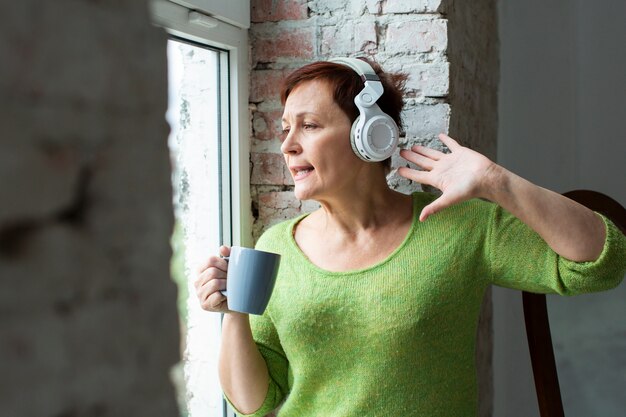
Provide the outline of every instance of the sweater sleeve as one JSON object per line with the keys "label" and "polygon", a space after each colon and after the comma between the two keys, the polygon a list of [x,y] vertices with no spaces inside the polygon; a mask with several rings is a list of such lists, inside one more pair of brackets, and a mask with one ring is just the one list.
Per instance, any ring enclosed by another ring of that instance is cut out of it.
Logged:
{"label": "sweater sleeve", "polygon": [[601,214],[606,230],[606,238],[602,252],[597,260],[588,262],[574,262],[556,254],[539,235],[524,223],[497,205],[494,204],[486,248],[489,252],[492,282],[498,286],[539,293],[555,293],[563,295],[573,295],[607,290],[616,287],[623,279],[626,272],[626,236],[608,219]]}
{"label": "sweater sleeve", "polygon": [[[258,410],[251,414],[241,414],[227,398],[226,399],[239,416],[254,417],[264,417],[279,406],[288,393],[288,377],[289,363],[281,345],[277,330],[271,318],[272,301],[262,316],[254,315],[249,316],[253,337],[258,348],[266,363],[270,377],[268,389],[264,402]],[[279,244],[280,229],[285,225],[278,225],[266,231],[256,244],[257,249],[280,253]]]}

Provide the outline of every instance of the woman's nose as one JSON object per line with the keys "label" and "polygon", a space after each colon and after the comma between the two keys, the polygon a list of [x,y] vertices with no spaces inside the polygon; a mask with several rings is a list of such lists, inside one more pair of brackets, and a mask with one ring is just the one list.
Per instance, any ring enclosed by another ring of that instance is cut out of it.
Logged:
{"label": "woman's nose", "polygon": [[301,152],[301,148],[295,131],[291,130],[286,136],[284,140],[281,145],[281,152],[284,154],[296,154]]}

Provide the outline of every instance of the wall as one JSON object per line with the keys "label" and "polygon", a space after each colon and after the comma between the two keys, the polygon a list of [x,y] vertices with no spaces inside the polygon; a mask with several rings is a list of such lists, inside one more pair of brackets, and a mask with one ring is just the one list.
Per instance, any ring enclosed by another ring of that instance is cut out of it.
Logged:
{"label": "wall", "polygon": [[[625,110],[622,95],[616,93],[624,86],[623,76],[626,72],[626,51],[623,46],[626,33],[622,17],[626,12],[626,3],[620,0],[604,0],[600,2],[569,1],[543,2],[536,0],[500,1],[501,79],[499,98],[500,125],[498,147],[498,161],[506,167],[540,185],[561,192],[578,188],[585,188],[604,192],[626,206],[626,141]],[[626,286],[622,285],[611,292],[567,298],[549,296],[548,304],[565,412],[569,416],[621,416],[626,405],[621,392],[626,384],[626,326],[623,318],[626,314]],[[494,289],[495,350],[494,354],[495,386],[495,415],[528,417],[539,416],[526,344],[520,294],[509,290]]]}
{"label": "wall", "polygon": [[[252,123],[251,148],[253,210],[255,217],[254,234],[257,238],[267,226],[317,207],[315,202],[294,200],[292,182],[279,149],[280,118],[282,110],[278,95],[280,80],[290,71],[306,63],[331,57],[363,55],[371,57],[389,71],[404,71],[410,74],[406,100],[403,145],[418,143],[442,149],[435,135],[441,132],[449,132],[465,144],[494,158],[496,153],[497,99],[498,63],[495,0],[483,0],[471,3],[459,1],[421,0],[404,1],[396,0],[341,1],[337,0],[251,0],[251,89],[250,102]],[[478,357],[480,373],[481,416],[491,415],[491,331],[490,300],[489,293],[485,302]],[[391,174],[389,180],[390,186],[407,193],[420,188]],[[393,158],[394,167],[398,164],[397,158]]]}
{"label": "wall", "polygon": [[[444,1],[444,10],[449,21],[448,28],[449,44],[447,53],[450,61],[450,79],[451,84],[449,98],[452,111],[449,130],[451,136],[460,140],[462,144],[478,151],[495,161],[496,155],[498,117],[497,110],[497,91],[499,79],[498,32],[497,8],[495,0],[475,0],[471,2],[463,1]],[[493,409],[492,340],[492,297],[491,290],[487,290],[483,302],[477,338],[477,361],[479,385],[479,415],[491,417]]]}
{"label": "wall", "polygon": [[2,416],[113,416],[130,415],[175,416],[177,411],[173,389],[167,374],[180,356],[175,286],[169,279],[170,237],[173,221],[167,129],[164,118],[167,102],[165,35],[150,25],[145,1],[92,2],[58,1],[53,3],[26,0],[18,2],[3,2],[0,11],[0,124],[3,130],[0,139],[0,379]]}

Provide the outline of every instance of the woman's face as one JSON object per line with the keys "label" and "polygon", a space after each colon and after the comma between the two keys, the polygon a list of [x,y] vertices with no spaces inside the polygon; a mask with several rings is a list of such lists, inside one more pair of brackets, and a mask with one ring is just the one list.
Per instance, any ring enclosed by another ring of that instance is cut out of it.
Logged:
{"label": "woman's face", "polygon": [[295,197],[302,200],[311,199],[320,201],[343,193],[346,188],[353,185],[364,163],[352,151],[350,141],[351,122],[348,117],[333,100],[332,91],[326,81],[312,80],[300,84],[293,89],[286,100],[282,121],[283,135],[281,148],[295,184]]}

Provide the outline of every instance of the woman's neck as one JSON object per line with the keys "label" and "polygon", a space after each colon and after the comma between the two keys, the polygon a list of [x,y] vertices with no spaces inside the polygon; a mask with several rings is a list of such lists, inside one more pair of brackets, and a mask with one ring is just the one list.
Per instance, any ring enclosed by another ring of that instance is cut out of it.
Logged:
{"label": "woman's neck", "polygon": [[366,181],[360,186],[319,200],[321,208],[318,214],[319,225],[326,230],[343,233],[347,235],[354,235],[365,230],[371,230],[386,226],[412,215],[411,197],[397,192],[389,188],[384,177],[382,181]]}

